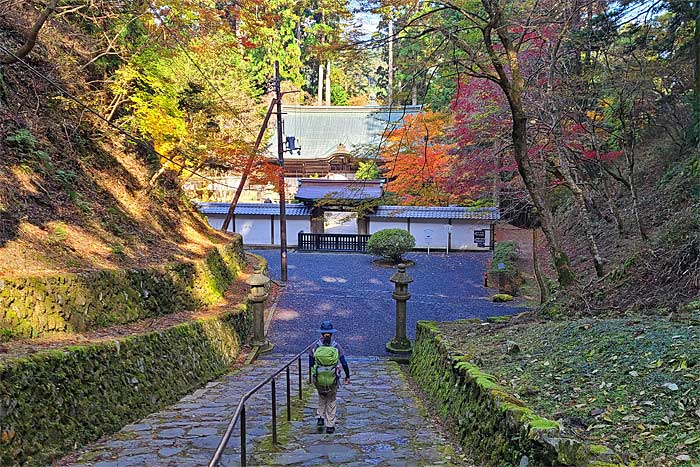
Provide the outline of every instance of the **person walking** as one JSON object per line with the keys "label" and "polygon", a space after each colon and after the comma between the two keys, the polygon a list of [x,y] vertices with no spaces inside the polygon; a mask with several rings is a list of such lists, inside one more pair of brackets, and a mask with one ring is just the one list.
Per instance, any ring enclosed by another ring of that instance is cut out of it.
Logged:
{"label": "person walking", "polygon": [[320,431],[325,425],[326,433],[335,433],[336,413],[337,409],[336,398],[340,380],[340,369],[341,365],[345,376],[344,384],[350,384],[350,373],[343,349],[334,338],[335,330],[330,321],[322,321],[319,331],[322,337],[311,347],[309,354],[309,364],[312,371],[312,379],[319,396],[319,401],[317,411],[317,426]]}

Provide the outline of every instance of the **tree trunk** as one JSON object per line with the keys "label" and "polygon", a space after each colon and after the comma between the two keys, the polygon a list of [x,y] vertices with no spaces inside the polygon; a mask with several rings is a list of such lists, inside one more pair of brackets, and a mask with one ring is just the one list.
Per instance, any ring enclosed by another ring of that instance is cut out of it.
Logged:
{"label": "tree trunk", "polygon": [[[411,102],[413,106],[417,105],[418,97],[418,93],[417,78],[414,73],[412,83],[411,98]],[[416,51],[414,54],[414,63],[417,63],[418,59]]]}
{"label": "tree trunk", "polygon": [[151,178],[148,183],[148,185],[146,191],[148,193],[156,186],[156,182],[165,171],[166,169],[165,165],[162,165],[158,170]]}
{"label": "tree trunk", "polygon": [[549,291],[543,278],[542,273],[540,269],[537,251],[537,228],[533,228],[532,231],[533,264],[533,269],[535,277],[537,281],[540,294],[540,304],[544,304],[549,298]]}
{"label": "tree trunk", "polygon": [[542,226],[542,230],[548,243],[550,252],[558,277],[561,287],[566,288],[575,283],[575,275],[570,265],[569,258],[563,250],[560,239],[555,227],[556,223],[544,194],[544,189],[541,188],[528,157],[526,117],[519,94],[509,98],[513,121],[512,137],[514,145],[514,154],[519,172],[534,204],[537,209]]}
{"label": "tree trunk", "polygon": [[700,149],[700,0],[696,0],[695,5],[695,13],[696,17],[694,27],[694,39],[693,43],[694,59],[694,122],[693,120],[695,142],[698,149]]}
{"label": "tree trunk", "polygon": [[648,239],[647,235],[642,223],[639,211],[639,204],[635,179],[634,174],[635,158],[633,153],[634,149],[625,148],[623,152],[624,152],[627,165],[627,171],[628,181],[633,203],[633,210],[640,237],[644,240]]}
{"label": "tree trunk", "polygon": [[389,20],[388,29],[389,38],[388,47],[388,82],[387,97],[388,105],[391,106],[393,102],[393,37],[394,33],[393,28],[393,20]]}
{"label": "tree trunk", "polygon": [[330,76],[331,70],[331,64],[330,60],[327,60],[326,78],[326,87],[325,91],[326,99],[326,104],[327,106],[331,106],[331,80]]}
{"label": "tree trunk", "polygon": [[[527,127],[527,117],[522,99],[522,95],[525,87],[525,81],[519,69],[518,51],[508,34],[507,29],[503,23],[502,12],[496,8],[494,4],[488,0],[482,0],[482,4],[488,13],[492,20],[489,26],[482,30],[482,35],[487,53],[498,77],[497,82],[508,101],[512,117],[512,130],[513,154],[517,164],[519,173],[538,212],[542,227],[558,277],[559,284],[563,288],[567,288],[576,282],[576,278],[568,257],[562,247],[556,227],[556,222],[545,196],[546,180],[540,180],[532,167],[528,152]],[[492,41],[492,33],[497,34],[508,62],[509,72],[499,56]]]}
{"label": "tree trunk", "polygon": [[565,184],[573,194],[581,219],[589,250],[594,262],[594,266],[597,277],[602,277],[605,275],[603,265],[604,261],[600,254],[598,246],[594,235],[592,217],[588,201],[589,197],[575,180],[571,166],[568,153],[563,141],[562,132],[559,115],[556,109],[552,108],[550,112],[555,119],[553,132],[554,140],[559,153],[560,171],[564,179]]}
{"label": "tree trunk", "polygon": [[319,57],[318,78],[318,82],[317,105],[322,107],[323,103],[323,94],[324,72],[324,65],[321,59]]}
{"label": "tree trunk", "polygon": [[12,55],[0,55],[0,64],[12,64],[17,62],[29,54],[36,44],[37,38],[40,31],[47,19],[56,8],[58,0],[51,0],[50,4],[45,9],[37,20],[32,28],[26,36],[24,45]]}

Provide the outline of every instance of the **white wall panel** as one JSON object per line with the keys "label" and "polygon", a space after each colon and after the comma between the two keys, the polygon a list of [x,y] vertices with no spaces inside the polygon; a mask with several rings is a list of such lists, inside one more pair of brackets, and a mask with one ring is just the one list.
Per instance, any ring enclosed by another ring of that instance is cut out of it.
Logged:
{"label": "white wall panel", "polygon": [[236,227],[236,232],[240,233],[243,237],[243,242],[245,246],[250,245],[271,245],[271,223],[270,216],[253,216],[235,215]]}
{"label": "white wall panel", "polygon": [[[485,223],[477,223],[473,221],[461,220],[453,220],[452,237],[452,249],[459,250],[488,250],[491,243],[491,234],[490,225]],[[478,247],[474,240],[474,230],[485,230],[485,242],[484,247]]]}
{"label": "white wall panel", "polygon": [[[301,230],[306,233],[311,233],[311,225],[309,217],[298,217],[287,217],[286,226],[287,224],[287,245],[290,247],[294,247],[298,246],[298,234]],[[275,232],[274,245],[280,245],[280,223],[279,216],[275,216]],[[268,218],[268,227],[270,222]]]}
{"label": "white wall panel", "polygon": [[[207,217],[209,225],[213,228],[217,230],[218,230],[222,227],[224,219],[225,219],[226,215],[224,214],[208,214]],[[231,230],[232,226],[230,223],[229,227],[229,231]]]}
{"label": "white wall panel", "polygon": [[399,229],[408,230],[407,224],[408,224],[406,219],[401,219],[397,220],[393,219],[371,218],[370,221],[370,226],[369,233],[372,234],[380,230],[389,229]]}
{"label": "white wall panel", "polygon": [[416,240],[416,248],[434,248],[447,249],[447,237],[448,231],[444,226],[448,224],[448,219],[442,219],[428,220],[420,219],[411,219],[410,227],[410,231]]}

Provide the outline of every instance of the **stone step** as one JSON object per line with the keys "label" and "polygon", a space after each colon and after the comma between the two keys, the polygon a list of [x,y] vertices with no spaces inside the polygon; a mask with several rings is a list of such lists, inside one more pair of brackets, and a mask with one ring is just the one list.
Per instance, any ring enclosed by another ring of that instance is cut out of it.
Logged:
{"label": "stone step", "polygon": [[[252,397],[246,405],[248,466],[310,466],[321,465],[398,467],[455,466],[460,464],[437,429],[429,419],[397,363],[381,357],[350,357],[348,361],[352,376],[352,384],[341,386],[338,395],[338,421],[335,434],[319,433],[316,426],[316,393],[308,384],[308,363],[303,359],[302,366],[305,399],[297,421],[286,422],[285,393],[285,373],[277,382],[277,412],[279,423],[279,445],[273,446],[271,442],[271,390],[268,384]],[[272,355],[261,358],[253,364],[213,382],[183,398],[176,404],[124,428],[119,432],[94,444],[72,466],[117,467],[150,466],[194,467],[206,465],[214,452],[242,396],[293,356]],[[238,427],[228,444],[220,466],[240,466],[240,441]],[[292,399],[297,399],[298,377],[291,371]]]}
{"label": "stone step", "polygon": [[305,405],[303,421],[295,422],[284,436],[284,443],[275,449],[257,449],[253,454],[249,465],[261,467],[284,466],[306,466],[329,465],[351,467],[371,466],[390,467],[460,466],[465,464],[454,453],[438,429],[429,418],[406,378],[398,363],[379,357],[348,358],[352,379],[351,384],[342,386],[338,392],[338,418],[334,435],[318,431],[316,424],[316,411],[317,395],[313,395]]}

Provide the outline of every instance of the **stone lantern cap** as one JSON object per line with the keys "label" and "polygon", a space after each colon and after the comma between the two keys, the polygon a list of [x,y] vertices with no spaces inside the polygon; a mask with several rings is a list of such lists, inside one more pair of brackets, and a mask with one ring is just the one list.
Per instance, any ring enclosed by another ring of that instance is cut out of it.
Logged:
{"label": "stone lantern cap", "polygon": [[413,282],[413,278],[408,274],[406,272],[406,265],[402,263],[398,265],[398,271],[391,276],[390,281],[396,284],[408,284]]}
{"label": "stone lantern cap", "polygon": [[266,286],[270,281],[268,277],[262,274],[262,272],[260,269],[256,269],[255,273],[246,279],[246,283],[252,287],[257,287]]}

